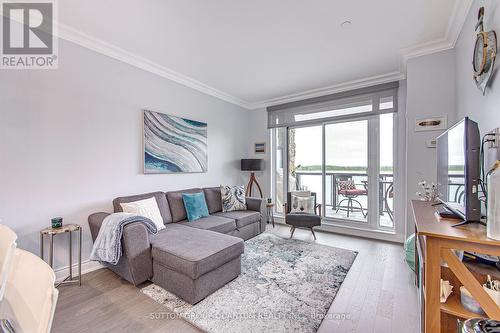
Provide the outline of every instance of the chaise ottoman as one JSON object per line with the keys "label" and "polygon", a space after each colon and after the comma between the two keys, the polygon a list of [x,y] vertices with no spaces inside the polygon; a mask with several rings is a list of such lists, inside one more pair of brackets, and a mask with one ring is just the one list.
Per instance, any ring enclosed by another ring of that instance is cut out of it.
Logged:
{"label": "chaise ottoman", "polygon": [[151,236],[151,252],[153,263],[153,276],[152,281],[156,284],[180,297],[191,304],[195,304],[241,274],[241,255],[244,251],[244,243],[242,239],[208,230],[202,230],[177,224],[169,224],[157,234]]}

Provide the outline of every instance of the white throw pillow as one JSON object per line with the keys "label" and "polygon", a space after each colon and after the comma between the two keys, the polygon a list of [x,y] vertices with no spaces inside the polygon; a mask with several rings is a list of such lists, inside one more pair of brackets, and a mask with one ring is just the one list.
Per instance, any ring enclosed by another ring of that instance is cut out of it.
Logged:
{"label": "white throw pillow", "polygon": [[150,219],[156,226],[158,231],[164,229],[165,227],[156,199],[153,197],[141,200],[133,202],[125,203],[119,203],[124,213],[131,213],[138,216],[142,216]]}
{"label": "white throw pillow", "polygon": [[292,196],[303,197],[310,197],[311,195],[311,191],[309,190],[299,190],[297,191],[292,191],[291,194]]}
{"label": "white throw pillow", "polygon": [[315,214],[314,209],[314,196],[305,197],[293,195],[291,197],[292,204],[291,202],[291,209],[290,213],[302,213]]}

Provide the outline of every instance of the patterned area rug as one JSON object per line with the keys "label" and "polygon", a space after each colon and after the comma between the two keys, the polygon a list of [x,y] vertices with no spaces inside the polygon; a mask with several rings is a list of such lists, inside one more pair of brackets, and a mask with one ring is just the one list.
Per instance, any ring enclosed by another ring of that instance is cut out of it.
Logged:
{"label": "patterned area rug", "polygon": [[172,310],[181,317],[203,330],[209,332],[316,332],[323,318],[334,299],[357,254],[357,252],[295,240],[283,239],[272,234],[265,233],[245,242],[245,252],[242,258],[242,272],[240,276],[195,305],[191,305],[158,286],[152,284],[142,289],[143,293]]}

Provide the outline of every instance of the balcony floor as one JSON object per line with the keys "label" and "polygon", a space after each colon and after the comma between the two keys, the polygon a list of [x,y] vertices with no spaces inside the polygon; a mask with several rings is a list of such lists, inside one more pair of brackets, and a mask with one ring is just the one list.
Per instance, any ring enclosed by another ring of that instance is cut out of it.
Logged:
{"label": "balcony floor", "polygon": [[[356,212],[349,212],[349,217],[347,217],[347,212],[340,210],[336,213],[336,209],[332,206],[326,206],[326,217],[343,219],[350,220],[365,222],[368,220],[364,217],[362,213],[358,211]],[[380,226],[390,228],[394,228],[394,222],[390,218],[386,211],[380,217]]]}

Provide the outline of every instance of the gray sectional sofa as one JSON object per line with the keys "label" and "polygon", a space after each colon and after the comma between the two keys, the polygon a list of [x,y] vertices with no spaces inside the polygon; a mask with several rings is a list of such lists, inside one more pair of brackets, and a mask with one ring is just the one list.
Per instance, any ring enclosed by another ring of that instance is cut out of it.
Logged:
{"label": "gray sectional sofa", "polygon": [[[245,249],[243,241],[252,238],[265,230],[265,204],[261,198],[246,198],[248,211],[222,212],[221,195],[219,186],[214,188],[192,189],[168,192],[157,192],[117,198],[113,200],[114,212],[122,212],[120,204],[155,197],[166,228],[153,235],[148,233],[144,225],[140,223],[131,223],[124,228],[122,238],[122,255],[117,265],[107,265],[111,270],[135,285],[149,280],[189,302],[195,304],[241,274],[241,255]],[[191,222],[187,221],[181,193],[204,192],[210,216]],[[90,215],[88,219],[92,237],[95,241],[104,218],[110,214],[101,212]]]}

